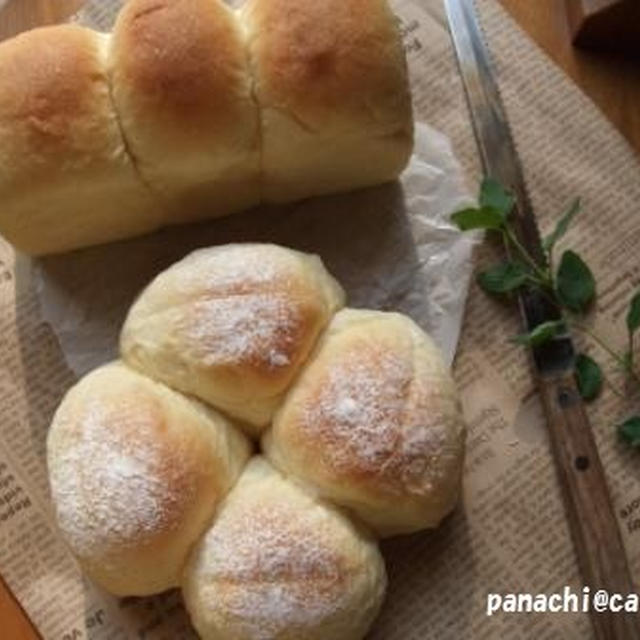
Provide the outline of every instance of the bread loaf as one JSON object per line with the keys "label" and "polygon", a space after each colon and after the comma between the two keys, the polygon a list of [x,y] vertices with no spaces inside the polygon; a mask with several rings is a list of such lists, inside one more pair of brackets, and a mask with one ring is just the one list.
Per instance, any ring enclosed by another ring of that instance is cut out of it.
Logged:
{"label": "bread loaf", "polygon": [[67,393],[52,422],[47,442],[50,485],[59,525],[71,550],[94,581],[115,595],[146,595],[161,592],[178,585],[189,548],[201,534],[217,506],[238,477],[251,451],[247,440],[221,416],[210,409],[126,368],[116,361],[89,374]]}
{"label": "bread loaf", "polygon": [[120,340],[122,357],[134,368],[177,389],[195,396],[245,422],[249,434],[258,435],[267,424],[286,390],[335,310],[343,306],[344,294],[340,286],[325,269],[318,257],[268,244],[232,244],[196,251],[160,274],[141,294],[131,309],[123,327]]}
{"label": "bread loaf", "polygon": [[264,459],[257,457],[251,461],[235,487],[224,502],[213,525],[204,535],[192,553],[184,573],[183,591],[186,605],[195,627],[203,640],[259,640],[263,639],[302,640],[362,640],[381,606],[386,585],[384,564],[374,541],[356,527],[340,512],[310,497],[275,471]]}
{"label": "bread loaf", "polygon": [[232,213],[262,202],[284,202],[320,194],[354,189],[394,179],[406,164],[412,148],[412,117],[404,52],[394,17],[384,0],[250,0],[238,11],[229,10],[222,0],[128,0],[117,19],[113,35],[103,35],[79,27],[59,26],[35,30],[0,44],[0,233],[21,250],[31,254],[55,253],[138,235],[167,225]]}
{"label": "bread loaf", "polygon": [[345,309],[337,314],[275,416],[272,429],[265,435],[263,449],[276,467],[307,482],[324,497],[351,510],[381,535],[405,533],[436,526],[453,507],[458,497],[463,459],[465,430],[458,398],[454,385],[437,349],[429,337],[404,315],[372,311]]}

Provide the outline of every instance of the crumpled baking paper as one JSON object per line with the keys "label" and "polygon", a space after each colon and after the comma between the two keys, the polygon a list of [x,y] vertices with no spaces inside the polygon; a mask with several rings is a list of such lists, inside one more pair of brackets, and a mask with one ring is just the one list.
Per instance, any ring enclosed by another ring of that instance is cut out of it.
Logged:
{"label": "crumpled baking paper", "polygon": [[398,182],[344,194],[317,198],[282,206],[264,206],[242,213],[195,225],[174,227],[136,239],[33,260],[32,267],[44,319],[52,326],[71,369],[79,376],[117,356],[118,333],[131,302],[154,276],[196,248],[233,242],[271,242],[320,255],[326,265],[347,290],[349,306],[405,312],[433,336],[451,364],[455,355],[472,268],[471,257],[475,236],[459,232],[449,221],[450,213],[473,202],[465,186],[464,175],[447,139],[426,124],[417,124],[415,150],[410,163]]}

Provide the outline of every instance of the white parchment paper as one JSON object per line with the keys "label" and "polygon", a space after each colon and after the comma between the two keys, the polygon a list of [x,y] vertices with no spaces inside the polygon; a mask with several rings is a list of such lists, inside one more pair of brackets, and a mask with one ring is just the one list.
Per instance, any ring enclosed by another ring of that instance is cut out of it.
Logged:
{"label": "white parchment paper", "polygon": [[450,363],[453,359],[458,339],[471,270],[472,237],[459,233],[448,221],[451,212],[470,203],[461,168],[453,155],[447,138],[426,125],[417,125],[415,154],[399,182],[350,193],[318,198],[280,207],[264,207],[201,224],[170,228],[145,237],[33,261],[43,316],[55,332],[70,367],[78,376],[116,357],[118,332],[135,295],[158,273],[196,248],[231,242],[271,242],[318,254],[347,290],[349,306],[402,311],[413,317],[439,343]]}

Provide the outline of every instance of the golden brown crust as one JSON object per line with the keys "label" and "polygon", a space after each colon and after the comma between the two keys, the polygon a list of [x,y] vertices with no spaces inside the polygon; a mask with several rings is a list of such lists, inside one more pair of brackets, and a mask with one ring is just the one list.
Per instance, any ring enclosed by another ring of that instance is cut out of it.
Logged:
{"label": "golden brown crust", "polygon": [[0,155],[2,161],[1,184],[17,189],[23,188],[34,180],[47,180],[50,172],[63,158],[65,163],[82,165],[103,163],[117,148],[118,140],[110,136],[111,113],[106,80],[99,60],[95,33],[77,26],[58,26],[38,29],[24,33],[2,44],[0,51]]}
{"label": "golden brown crust", "polygon": [[412,120],[405,59],[394,17],[384,0],[250,0],[236,15],[220,0],[128,0],[118,17],[112,38],[75,26],[50,27],[25,34],[0,45],[0,229],[15,246],[31,254],[53,253],[138,235],[162,226],[230,214],[266,202],[284,202],[381,183],[395,178],[407,163],[412,148]]}
{"label": "golden brown crust", "polygon": [[121,352],[124,359],[135,368],[184,392],[192,394],[231,414],[260,428],[267,424],[280,397],[294,377],[335,310],[343,305],[343,291],[316,257],[268,244],[232,244],[196,251],[158,276],[141,295],[129,312],[121,334]]}
{"label": "golden brown crust", "polygon": [[249,455],[248,443],[227,421],[202,405],[140,375],[117,362],[90,373],[68,392],[54,417],[47,441],[47,451],[51,488],[59,525],[69,546],[89,575],[106,589],[118,595],[143,595],[160,592],[176,585],[189,548],[201,533],[216,507],[234,483]]}
{"label": "golden brown crust", "polygon": [[139,180],[125,147],[111,101],[106,69],[106,49],[108,37],[80,27],[68,25],[38,29],[21,35],[0,45],[0,203],[0,226],[3,234],[20,249],[36,254],[61,251],[137,234],[158,227],[162,217],[152,196]]}
{"label": "golden brown crust", "polygon": [[373,540],[352,524],[344,514],[304,493],[300,488],[280,475],[259,456],[249,463],[238,482],[221,507],[215,521],[194,549],[184,572],[183,584],[186,605],[203,640],[218,640],[270,638],[320,640],[339,638],[343,640],[361,640],[378,610],[386,585],[384,565]]}
{"label": "golden brown crust", "polygon": [[243,11],[251,28],[250,48],[261,106],[283,110],[296,119],[301,126],[312,131],[341,120],[347,128],[359,122],[372,135],[406,130],[411,111],[407,84],[404,54],[394,18],[385,0],[296,0],[249,0]]}
{"label": "golden brown crust", "polygon": [[251,95],[251,84],[245,47],[240,27],[232,12],[220,0],[130,0],[121,11],[115,26],[111,62],[113,94],[125,137],[146,182],[168,204],[167,224],[230,213],[257,204],[259,200],[259,122],[257,106]]}
{"label": "golden brown crust", "polygon": [[[221,2],[210,0],[130,0],[120,13],[114,33],[114,49],[113,72],[123,91],[130,92],[127,107],[135,111],[137,102],[140,117],[175,125],[180,122],[180,131],[173,133],[178,140],[187,134],[193,136],[220,136],[226,140],[229,128],[235,131],[238,127],[238,103],[239,94],[249,99],[249,84],[246,75],[246,59],[239,31],[232,14]],[[172,131],[159,131],[161,135],[171,135]]]}
{"label": "golden brown crust", "polygon": [[[241,294],[223,293],[213,290],[204,299],[194,297],[186,305],[185,313],[174,329],[181,335],[200,336],[197,340],[184,345],[186,357],[214,364],[222,375],[263,379],[279,387],[290,380],[290,368],[297,368],[309,349],[309,340],[318,335],[324,324],[326,309],[322,302],[306,296],[305,290],[299,291],[292,287],[287,292],[274,288],[266,288]],[[238,332],[246,332],[247,346],[237,351],[224,348]],[[228,327],[220,327],[215,318],[227,315],[237,315],[238,321],[231,320]],[[260,322],[270,326],[269,332],[255,333],[251,328]]]}
{"label": "golden brown crust", "polygon": [[[413,370],[410,361],[410,345],[390,345],[382,340],[373,343],[365,339],[356,339],[339,351],[343,366],[328,366],[314,382],[314,391],[306,398],[299,417],[297,443],[304,447],[312,446],[319,455],[318,462],[329,476],[353,486],[372,486],[390,496],[404,492],[405,469],[409,459],[403,448],[403,435],[400,427],[408,413],[407,406],[411,406]],[[361,417],[367,421],[352,419],[351,412],[362,411]],[[354,437],[354,429],[362,429],[361,437]],[[367,403],[366,409],[355,406],[361,402]],[[366,395],[362,400],[357,394]],[[368,426],[373,428],[365,434]]]}
{"label": "golden brown crust", "polygon": [[[87,435],[87,428],[90,423],[94,437],[99,438],[110,432],[122,458],[130,458],[153,448],[153,455],[149,455],[146,472],[165,488],[166,504],[157,504],[156,517],[152,531],[143,520],[137,521],[131,531],[136,543],[148,544],[150,540],[164,535],[174,529],[183,520],[188,503],[203,480],[194,453],[167,439],[168,431],[165,410],[158,398],[149,394],[149,390],[142,385],[132,385],[125,389],[120,388],[116,394],[103,393],[87,400],[86,404],[76,404],[71,411],[64,404],[56,417],[56,421],[67,425],[65,436],[73,441],[81,442]],[[83,491],[82,501],[88,506],[95,499],[96,485],[93,464],[99,460],[86,460],[81,472],[82,478],[80,485]],[[186,500],[174,501],[173,496],[184,496]]]}
{"label": "golden brown crust", "polygon": [[266,202],[286,202],[306,197],[356,189],[394,180],[409,161],[413,142],[412,112],[404,50],[394,16],[385,0],[248,0],[239,13],[245,27],[262,128],[262,194]]}
{"label": "golden brown crust", "polygon": [[458,495],[464,448],[464,427],[458,398],[452,381],[435,347],[424,333],[406,317],[397,314],[347,309],[338,313],[275,417],[272,430],[265,438],[265,451],[276,466],[310,483],[324,496],[354,510],[356,514],[382,534],[411,531],[436,525],[453,506]]}

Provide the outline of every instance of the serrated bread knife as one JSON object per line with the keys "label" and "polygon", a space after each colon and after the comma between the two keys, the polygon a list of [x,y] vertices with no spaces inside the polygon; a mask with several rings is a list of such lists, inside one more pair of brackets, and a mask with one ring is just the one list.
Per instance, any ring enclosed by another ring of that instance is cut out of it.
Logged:
{"label": "serrated bread knife", "polygon": [[[625,597],[634,591],[621,536],[612,506],[604,472],[586,413],[574,379],[574,350],[570,336],[562,335],[531,350],[535,378],[542,402],[579,566],[585,583],[593,594],[599,590]],[[487,50],[482,39],[472,0],[445,0],[449,26],[472,118],[473,126],[485,174],[503,184],[516,197],[513,218],[517,238],[540,264],[545,264],[545,256],[530,201],[526,189],[522,169],[510,131]],[[640,640],[639,614],[597,610],[592,602],[589,608],[597,640]],[[544,322],[559,320],[559,312],[540,294],[525,291],[520,296],[520,307],[528,332]]]}

